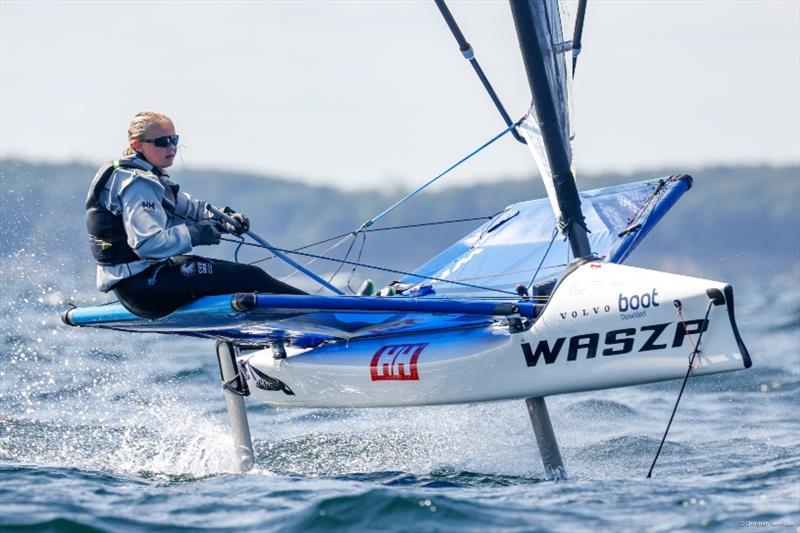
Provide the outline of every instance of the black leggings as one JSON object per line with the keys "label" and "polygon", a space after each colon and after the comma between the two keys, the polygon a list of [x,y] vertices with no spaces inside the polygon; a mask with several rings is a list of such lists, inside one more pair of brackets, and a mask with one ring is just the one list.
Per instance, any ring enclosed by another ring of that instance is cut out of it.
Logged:
{"label": "black leggings", "polygon": [[180,307],[203,296],[229,294],[240,292],[250,292],[292,294],[307,294],[302,291],[272,277],[258,267],[221,260],[183,255],[170,258],[167,262],[154,265],[136,275],[118,282],[114,287],[114,291],[122,304],[131,312],[144,318],[158,318],[168,315]]}

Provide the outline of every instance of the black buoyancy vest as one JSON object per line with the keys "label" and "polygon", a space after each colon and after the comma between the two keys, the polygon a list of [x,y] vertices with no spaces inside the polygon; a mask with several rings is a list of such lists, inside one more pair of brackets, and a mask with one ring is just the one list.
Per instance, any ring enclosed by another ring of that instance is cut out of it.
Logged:
{"label": "black buoyancy vest", "polygon": [[[85,206],[86,210],[86,221],[91,251],[97,263],[102,266],[111,266],[136,261],[141,259],[127,243],[127,236],[121,215],[114,214],[99,203],[99,197],[108,180],[117,168],[133,168],[153,172],[160,176],[159,170],[137,156],[131,156],[104,165],[98,170],[93,179],[90,187]],[[179,186],[174,184],[166,187],[162,205],[168,215],[174,215]]]}

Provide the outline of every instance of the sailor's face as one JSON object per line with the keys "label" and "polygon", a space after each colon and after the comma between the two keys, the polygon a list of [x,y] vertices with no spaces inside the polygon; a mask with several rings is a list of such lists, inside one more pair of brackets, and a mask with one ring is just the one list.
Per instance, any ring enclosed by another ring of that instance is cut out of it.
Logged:
{"label": "sailor's face", "polygon": [[[172,165],[175,156],[177,152],[177,146],[168,142],[166,147],[158,146],[152,142],[135,141],[130,144],[136,151],[142,154],[149,163],[161,169],[167,168]],[[157,139],[163,137],[175,135],[175,129],[172,122],[152,123],[147,129],[145,139],[150,140]]]}

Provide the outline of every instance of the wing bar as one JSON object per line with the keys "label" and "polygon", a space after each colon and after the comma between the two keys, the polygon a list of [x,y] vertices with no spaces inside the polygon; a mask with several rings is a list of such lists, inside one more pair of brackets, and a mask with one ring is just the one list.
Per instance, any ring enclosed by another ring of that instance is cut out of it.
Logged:
{"label": "wing bar", "polygon": [[425,313],[434,314],[455,314],[485,316],[503,316],[520,315],[526,318],[534,318],[535,303],[525,302],[472,301],[467,300],[410,298],[400,297],[331,296],[280,295],[247,293],[238,293],[232,298],[232,308],[241,312],[249,312],[258,309],[284,309],[296,311],[383,312]]}

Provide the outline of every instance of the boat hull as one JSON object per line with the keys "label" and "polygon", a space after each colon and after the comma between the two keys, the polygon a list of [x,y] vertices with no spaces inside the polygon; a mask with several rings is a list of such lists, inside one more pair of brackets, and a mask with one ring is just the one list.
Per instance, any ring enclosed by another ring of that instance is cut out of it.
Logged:
{"label": "boat hull", "polygon": [[270,405],[302,407],[377,407],[427,405],[491,401],[587,391],[683,378],[698,340],[700,344],[691,375],[695,376],[737,370],[752,366],[735,324],[732,287],[719,282],[606,263],[592,262],[580,265],[562,279],[544,310],[530,328],[514,333],[505,321],[489,326],[350,340],[292,353],[287,358],[276,359],[270,349],[247,354],[239,359],[253,397]]}

